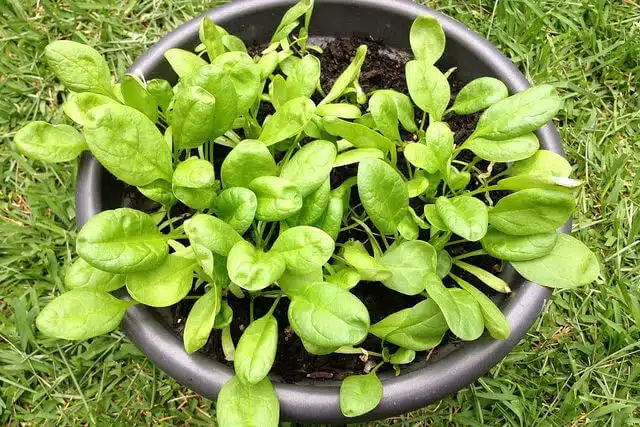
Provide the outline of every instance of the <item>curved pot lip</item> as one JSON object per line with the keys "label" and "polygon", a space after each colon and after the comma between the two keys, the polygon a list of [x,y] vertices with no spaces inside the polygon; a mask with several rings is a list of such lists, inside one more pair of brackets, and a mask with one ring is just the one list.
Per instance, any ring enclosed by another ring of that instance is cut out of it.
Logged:
{"label": "curved pot lip", "polygon": [[[340,413],[338,382],[306,385],[275,383],[280,403],[281,418],[301,422],[330,423],[342,423],[378,419],[411,411],[425,406],[463,388],[488,371],[515,347],[542,311],[552,290],[524,280],[511,270],[511,282],[522,283],[502,308],[511,326],[511,336],[504,340],[494,340],[486,336],[474,342],[465,342],[445,357],[416,370],[385,378],[383,399],[377,408],[361,417],[347,418]],[[124,331],[155,364],[181,384],[210,399],[215,399],[221,387],[233,374],[232,368],[198,353],[186,354],[180,338],[167,328],[154,310],[140,304],[128,309],[123,324]],[[417,4],[402,0],[318,0],[317,4],[349,5],[386,11],[412,19],[423,14],[434,16],[440,21],[448,39],[455,39],[490,64],[496,76],[502,79],[512,92],[526,89],[530,84],[516,67],[490,43],[457,21],[441,13]],[[76,198],[78,227],[102,210],[100,195],[101,167],[91,153],[84,153],[79,166]],[[201,15],[179,27],[156,43],[129,68],[145,75],[158,64],[167,49],[178,46],[198,32]],[[238,0],[205,13],[221,25],[239,18],[250,11],[290,6],[292,0]],[[544,148],[564,156],[561,139],[555,127],[550,123],[536,132]],[[569,221],[561,231],[570,232]]]}

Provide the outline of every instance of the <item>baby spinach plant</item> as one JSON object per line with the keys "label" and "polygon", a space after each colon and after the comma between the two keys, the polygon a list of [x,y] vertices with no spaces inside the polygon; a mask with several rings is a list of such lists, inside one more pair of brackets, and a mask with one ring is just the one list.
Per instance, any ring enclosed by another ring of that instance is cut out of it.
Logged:
{"label": "baby spinach plant", "polygon": [[[553,86],[543,85],[510,95],[503,82],[486,76],[469,82],[451,102],[450,76],[434,65],[446,49],[443,30],[433,17],[421,16],[412,24],[409,39],[414,58],[406,64],[407,94],[382,87],[365,94],[358,81],[368,48],[361,45],[350,63],[325,94],[320,84],[319,47],[308,44],[308,28],[313,2],[302,0],[285,13],[267,49],[252,57],[242,41],[205,17],[200,24],[200,45],[192,52],[172,48],[164,54],[179,78],[174,82],[127,73],[114,85],[105,60],[91,47],[70,41],[55,41],[46,48],[45,57],[53,72],[71,92],[62,108],[75,125],[31,122],[15,134],[15,148],[31,158],[53,162],[69,162],[88,149],[109,172],[161,206],[156,212],[142,212],[126,207],[102,212],[85,223],[76,239],[77,260],[66,268],[65,292],[43,308],[35,323],[42,332],[53,337],[82,340],[116,329],[129,306],[139,303],[154,307],[169,307],[188,297],[196,299],[184,327],[184,347],[189,354],[202,348],[212,334],[219,334],[227,361],[233,361],[236,374],[220,391],[216,416],[221,426],[278,425],[280,406],[268,374],[276,358],[278,339],[277,305],[287,298],[289,326],[310,354],[351,353],[377,362],[365,374],[346,377],[340,389],[340,405],[345,416],[359,416],[375,408],[385,393],[376,372],[387,363],[397,372],[420,353],[438,347],[446,333],[466,341],[478,339],[486,330],[495,340],[509,337],[509,322],[491,299],[471,282],[473,278],[500,293],[511,292],[508,282],[468,260],[487,255],[510,265],[526,279],[549,287],[565,289],[585,285],[598,278],[599,264],[594,254],[575,238],[555,231],[571,217],[582,183],[570,177],[572,168],[562,156],[540,148],[535,130],[550,121],[563,105]],[[423,296],[421,301],[372,324],[367,306],[349,290],[375,281],[400,294]],[[234,315],[229,297],[272,300],[269,313],[251,321],[235,344],[230,333]],[[480,113],[476,129],[466,140],[456,142],[447,117]],[[369,334],[379,338],[380,349],[358,347]],[[368,238],[361,241],[344,239],[345,233],[355,228]],[[120,299],[109,293],[125,286],[131,299]],[[453,256],[448,251],[455,246],[473,249]],[[186,214],[174,214],[178,203],[190,208]],[[273,111],[266,118],[259,114],[266,105]]]}

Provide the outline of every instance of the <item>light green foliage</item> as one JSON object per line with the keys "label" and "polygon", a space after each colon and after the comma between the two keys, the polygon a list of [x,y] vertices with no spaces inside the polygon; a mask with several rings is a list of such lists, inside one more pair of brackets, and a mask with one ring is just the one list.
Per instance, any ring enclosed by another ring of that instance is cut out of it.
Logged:
{"label": "light green foliage", "polygon": [[268,149],[261,141],[253,140],[245,140],[240,143],[228,154],[223,163],[221,169],[221,179],[225,187],[248,187],[251,182],[256,178],[262,176],[275,176],[277,171],[275,162]]}
{"label": "light green foliage", "polygon": [[133,299],[146,305],[154,307],[168,307],[180,301],[187,295],[191,288],[193,273],[196,263],[194,260],[182,257],[174,253],[165,257],[165,258],[159,266],[149,270],[127,274],[126,279],[127,290]]}
{"label": "light green foliage", "polygon": [[284,256],[276,251],[264,252],[259,249],[254,248],[251,243],[241,240],[234,245],[228,255],[227,264],[227,268],[232,282],[241,287],[250,291],[257,291],[265,288],[273,283],[281,277],[285,270],[286,265]]}
{"label": "light green foliage", "polygon": [[382,398],[383,394],[383,387],[375,372],[364,375],[351,375],[344,379],[340,388],[340,407],[343,414],[347,417],[355,417],[367,413],[376,407]]}
{"label": "light green foliage", "polygon": [[83,151],[87,148],[85,141],[81,134],[71,126],[65,125],[52,125],[48,123],[39,121],[35,121],[28,124],[17,132],[14,139],[14,143],[17,150],[23,154],[31,158],[48,162],[63,162],[75,159]]}
{"label": "light green foliage", "polygon": [[203,296],[201,296],[196,302],[189,313],[185,324],[184,337],[184,344],[185,350],[189,353],[193,353],[205,345],[210,335],[215,323],[218,314],[221,310],[221,302],[220,287],[214,284]]}
{"label": "light green foliage", "polygon": [[172,182],[172,190],[175,197],[189,207],[200,210],[212,207],[216,194],[215,190],[216,186],[213,165],[207,161],[192,157],[178,165],[173,173]]}

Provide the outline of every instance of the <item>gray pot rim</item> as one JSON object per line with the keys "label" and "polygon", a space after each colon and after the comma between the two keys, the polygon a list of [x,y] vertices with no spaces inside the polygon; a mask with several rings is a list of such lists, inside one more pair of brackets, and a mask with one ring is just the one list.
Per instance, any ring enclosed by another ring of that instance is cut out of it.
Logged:
{"label": "gray pot rim", "polygon": [[[379,419],[404,413],[423,407],[463,388],[487,372],[514,348],[543,310],[552,290],[524,280],[508,268],[504,276],[516,289],[501,307],[511,326],[511,336],[504,340],[495,340],[485,336],[476,341],[450,345],[445,356],[397,376],[383,376],[384,396],[378,407],[369,413],[357,418],[346,418],[340,413],[338,381],[297,384],[274,383],[280,403],[281,419],[299,422],[328,423],[343,423]],[[200,353],[187,354],[180,339],[152,308],[136,305],[128,310],[123,322],[123,329],[131,340],[161,369],[181,384],[209,399],[215,399],[221,387],[234,374],[231,368]],[[319,0],[316,5],[351,6],[404,16],[412,19],[424,13],[438,18],[449,40],[454,39],[485,61],[496,75],[515,93],[530,87],[527,80],[514,65],[491,44],[459,22],[443,14],[423,6],[403,0]],[[102,167],[90,153],[84,153],[81,159],[77,179],[76,203],[78,227],[103,209],[101,183]],[[180,46],[198,32],[200,16],[182,25],[156,43],[131,66],[129,70],[141,72],[144,76],[163,61],[162,55],[167,49]],[[267,10],[291,5],[291,0],[238,0],[205,13],[222,26],[259,9]],[[536,131],[542,147],[564,156],[561,139],[552,123]],[[567,223],[561,230],[569,233],[571,223]]]}

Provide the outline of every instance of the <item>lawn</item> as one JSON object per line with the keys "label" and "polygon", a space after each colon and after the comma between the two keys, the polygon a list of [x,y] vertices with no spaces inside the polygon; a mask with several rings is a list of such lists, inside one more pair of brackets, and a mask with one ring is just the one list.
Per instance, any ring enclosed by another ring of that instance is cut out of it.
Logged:
{"label": "lawn", "polygon": [[[459,393],[423,410],[370,425],[401,425],[620,426],[640,423],[640,173],[640,5],[634,0],[429,0],[424,3],[453,16],[492,41],[535,83],[552,83],[560,89],[567,102],[557,122],[576,176],[585,181],[572,230],[595,251],[603,267],[602,277],[590,287],[574,292],[555,293],[546,310],[517,348],[487,375]],[[76,164],[53,166],[27,160],[9,148],[14,132],[28,120],[66,121],[58,107],[64,91],[43,63],[43,48],[49,41],[64,38],[87,42],[105,54],[112,68],[120,73],[160,36],[219,2],[186,0],[60,1],[3,0],[0,4],[0,314],[0,425],[211,425],[216,417],[212,403],[180,386],[157,369],[119,331],[87,342],[73,343],[43,338],[35,329],[34,320],[40,308],[62,290],[62,264],[71,258],[75,236],[74,191]]]}

